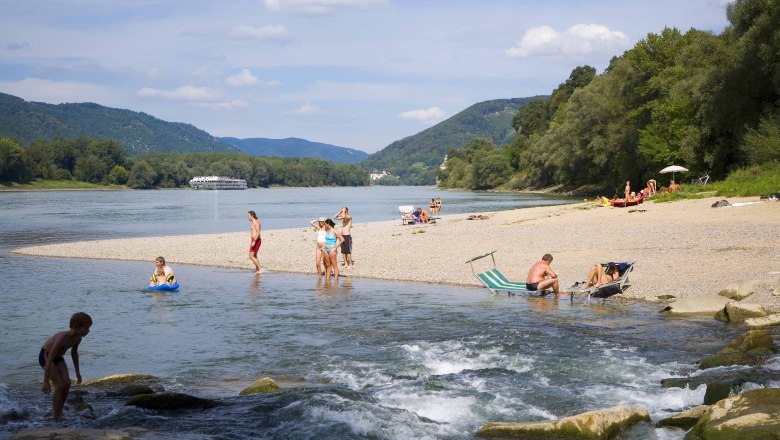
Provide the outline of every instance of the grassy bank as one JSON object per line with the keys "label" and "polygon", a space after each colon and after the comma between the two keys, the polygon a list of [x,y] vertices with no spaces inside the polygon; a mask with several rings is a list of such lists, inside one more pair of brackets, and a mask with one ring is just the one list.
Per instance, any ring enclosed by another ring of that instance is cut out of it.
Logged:
{"label": "grassy bank", "polygon": [[731,173],[724,181],[713,182],[706,185],[698,185],[682,184],[679,192],[658,195],[653,197],[654,202],[666,202],[685,199],[691,199],[716,196],[717,197],[758,196],[767,195],[780,192],[780,162],[770,162],[761,165],[757,165],[739,169]]}
{"label": "grassy bank", "polygon": [[106,185],[83,182],[71,180],[53,180],[35,179],[28,183],[0,183],[0,191],[24,191],[47,190],[110,190],[127,189],[127,186],[117,185]]}

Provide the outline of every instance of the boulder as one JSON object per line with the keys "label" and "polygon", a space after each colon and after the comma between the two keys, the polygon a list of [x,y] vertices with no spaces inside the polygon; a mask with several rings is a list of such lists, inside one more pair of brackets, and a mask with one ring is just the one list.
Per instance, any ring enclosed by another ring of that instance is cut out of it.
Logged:
{"label": "boulder", "polygon": [[204,409],[213,407],[217,405],[216,401],[197,397],[181,393],[177,393],[165,392],[166,393],[146,394],[142,394],[134,396],[127,400],[126,405],[141,407],[145,409],[162,410]]}
{"label": "boulder", "polygon": [[161,380],[153,375],[137,374],[118,374],[105,377],[100,379],[82,382],[81,386],[99,386],[123,384],[142,382],[158,382]]}
{"label": "boulder", "polygon": [[735,439],[744,440],[777,439],[780,432],[780,388],[766,388],[753,390],[724,399],[710,407],[685,437],[685,440],[720,440]]}
{"label": "boulder", "polygon": [[126,428],[118,430],[91,429],[85,428],[33,428],[20,431],[11,436],[11,440],[116,440],[131,440],[134,438],[140,438],[145,430],[138,428]]}
{"label": "boulder", "polygon": [[659,421],[656,425],[658,427],[673,427],[680,428],[687,431],[695,425],[710,407],[709,405],[701,405],[689,409]]}
{"label": "boulder", "polygon": [[723,310],[726,304],[731,301],[729,298],[717,295],[698,295],[679,299],[663,308],[661,311],[671,316],[681,316],[694,315],[713,316],[721,310]]}
{"label": "boulder", "polygon": [[650,418],[647,409],[625,405],[610,408],[586,412],[581,414],[552,421],[516,423],[486,423],[475,435],[482,437],[550,439],[590,439],[597,440],[613,438],[633,425],[640,422],[649,422]]}
{"label": "boulder", "polygon": [[760,281],[750,280],[730,284],[717,294],[736,301],[740,301],[759,291],[761,287]]}
{"label": "boulder", "polygon": [[738,323],[744,323],[747,319],[754,318],[759,318],[768,316],[768,313],[762,305],[758,304],[747,304],[735,302],[730,302],[726,304],[725,308],[716,314],[716,318],[729,322]]}
{"label": "boulder", "polygon": [[780,279],[778,279],[772,292],[772,295],[775,296],[780,296]]}
{"label": "boulder", "polygon": [[743,334],[732,340],[729,344],[714,355],[701,361],[699,368],[704,369],[721,366],[738,365],[759,365],[763,363],[765,357],[775,352],[776,350],[772,337],[767,330],[751,330]]}
{"label": "boulder", "polygon": [[281,389],[273,379],[269,377],[265,377],[254,382],[248,387],[243,390],[238,394],[242,396],[246,395],[262,393],[269,393]]}
{"label": "boulder", "polygon": [[129,397],[142,394],[152,394],[156,392],[149,386],[145,384],[129,384],[120,389],[118,393],[122,396]]}
{"label": "boulder", "polygon": [[712,383],[707,385],[703,402],[704,405],[711,405],[717,402],[726,398],[730,395],[731,390],[731,386],[727,384],[721,383]]}
{"label": "boulder", "polygon": [[750,318],[745,321],[745,323],[749,328],[754,329],[764,327],[775,326],[780,325],[780,313],[775,313],[762,318]]}

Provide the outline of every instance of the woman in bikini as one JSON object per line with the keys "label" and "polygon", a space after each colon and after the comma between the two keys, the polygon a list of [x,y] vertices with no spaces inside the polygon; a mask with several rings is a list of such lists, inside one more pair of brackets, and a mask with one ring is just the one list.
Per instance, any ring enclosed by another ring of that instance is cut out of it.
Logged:
{"label": "woman in bikini", "polygon": [[317,238],[315,250],[315,269],[319,277],[325,275],[325,271],[321,270],[324,263],[326,271],[328,267],[326,259],[325,244],[326,240],[325,217],[319,217],[319,219],[310,221],[311,225],[317,233]]}
{"label": "woman in bikini", "polygon": [[327,264],[326,267],[326,277],[329,277],[331,268],[333,272],[335,280],[338,280],[339,276],[339,270],[337,262],[337,252],[344,240],[342,235],[334,228],[335,224],[332,219],[326,219],[324,225],[326,233],[325,240],[325,248]]}
{"label": "woman in bikini", "polygon": [[597,287],[617,280],[620,276],[619,266],[615,265],[608,265],[606,268],[600,264],[595,264],[590,270],[587,278],[585,284],[581,286],[584,290],[591,287]]}

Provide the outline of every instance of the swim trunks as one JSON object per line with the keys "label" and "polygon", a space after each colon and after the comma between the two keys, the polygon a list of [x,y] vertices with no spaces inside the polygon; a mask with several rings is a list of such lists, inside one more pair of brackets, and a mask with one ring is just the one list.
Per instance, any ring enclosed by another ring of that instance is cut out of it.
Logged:
{"label": "swim trunks", "polygon": [[258,252],[261,245],[262,241],[261,237],[258,237],[250,246],[250,252],[255,253],[257,253]]}
{"label": "swim trunks", "polygon": [[[45,365],[46,358],[48,354],[44,348],[41,348],[39,355],[38,362],[39,360],[39,365],[44,369]],[[53,359],[53,361],[54,365],[58,365],[60,363],[64,362],[64,357],[62,356],[58,356]]]}
{"label": "swim trunks", "polygon": [[526,286],[527,290],[531,291],[535,291],[538,290],[538,282],[534,282],[536,283],[527,283]]}
{"label": "swim trunks", "polygon": [[341,250],[342,254],[351,254],[352,244],[352,240],[351,235],[342,235],[343,237],[343,241],[341,245]]}

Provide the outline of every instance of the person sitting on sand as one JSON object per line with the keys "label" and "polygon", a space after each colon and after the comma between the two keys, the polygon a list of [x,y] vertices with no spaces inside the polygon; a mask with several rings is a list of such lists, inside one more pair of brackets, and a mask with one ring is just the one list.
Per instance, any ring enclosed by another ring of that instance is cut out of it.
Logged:
{"label": "person sitting on sand", "polygon": [[417,222],[425,224],[429,223],[430,219],[430,216],[427,211],[420,207],[418,207],[414,214],[417,219]]}
{"label": "person sitting on sand", "polygon": [[558,276],[552,269],[550,265],[554,258],[549,254],[545,254],[540,261],[536,262],[531,268],[528,273],[526,281],[526,288],[531,291],[544,290],[552,286],[555,295],[559,296],[559,289]]}
{"label": "person sitting on sand", "polygon": [[651,179],[647,181],[648,195],[655,195],[657,192],[657,183],[655,179]]}
{"label": "person sitting on sand", "polygon": [[606,268],[600,264],[596,264],[591,268],[584,284],[580,286],[583,290],[592,287],[598,287],[604,284],[612,282],[618,279],[621,275],[618,265],[608,265]]}

